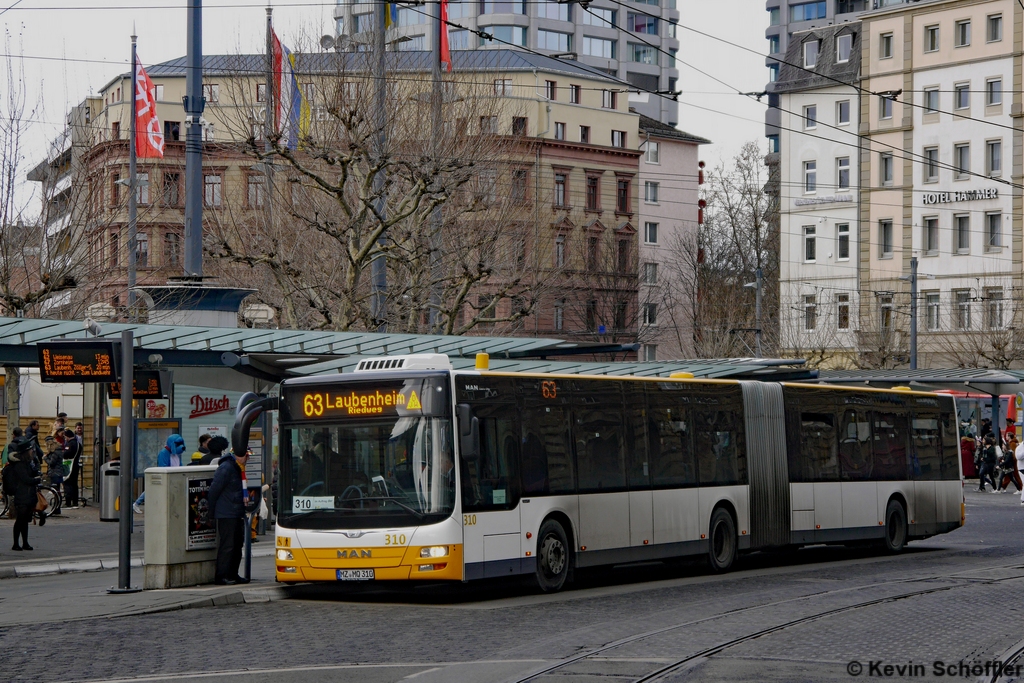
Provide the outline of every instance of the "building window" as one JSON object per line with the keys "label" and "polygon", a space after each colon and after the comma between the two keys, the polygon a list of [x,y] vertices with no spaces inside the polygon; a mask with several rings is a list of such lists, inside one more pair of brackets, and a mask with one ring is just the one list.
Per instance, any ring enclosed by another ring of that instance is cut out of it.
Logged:
{"label": "building window", "polygon": [[256,103],[265,103],[267,100],[267,83],[258,83],[256,86]]}
{"label": "building window", "polygon": [[181,178],[179,173],[169,173],[165,172],[163,175],[163,205],[170,207],[176,207],[180,205],[180,186]]}
{"label": "building window", "polygon": [[246,176],[247,188],[247,199],[249,208],[263,208],[265,204],[266,182],[266,178],[261,175],[252,174]]}
{"label": "building window", "polygon": [[[633,43],[628,43],[630,60],[637,63],[653,65],[657,66],[659,62],[658,59],[658,49],[652,46]],[[674,68],[674,57],[671,57],[666,65],[668,68]]]}
{"label": "building window", "polygon": [[511,96],[513,93],[513,84],[512,79],[493,79],[493,91],[496,96]]}
{"label": "building window", "polygon": [[837,294],[837,325],[838,329],[843,330],[849,329],[850,325],[850,298],[849,294]]}
{"label": "building window", "polygon": [[[630,240],[626,239],[619,239],[617,246],[617,269],[620,274],[630,273],[631,269],[630,267],[631,261],[631,247]],[[625,325],[617,325],[620,329],[625,327]]]}
{"label": "building window", "polygon": [[986,168],[988,175],[993,176],[1001,175],[1001,170],[1002,164],[1001,159],[1002,155],[1001,148],[1001,140],[990,140],[986,142]]}
{"label": "building window", "polygon": [[882,186],[889,186],[893,185],[894,179],[894,159],[892,153],[880,153],[880,181]]}
{"label": "building window", "polygon": [[111,199],[111,205],[115,207],[119,205],[120,199],[120,174],[115,172],[116,173],[111,174],[111,191],[110,195]]}
{"label": "building window", "polygon": [[590,144],[590,126],[580,125],[580,142],[586,144]]}
{"label": "building window", "polygon": [[880,96],[879,103],[879,115],[880,119],[891,119],[893,116],[893,105],[894,99],[889,96]]}
{"label": "building window", "polygon": [[648,285],[653,285],[657,284],[658,264],[656,263],[645,263],[642,272],[643,284]]}
{"label": "building window", "polygon": [[528,128],[528,117],[517,117],[512,117],[512,121],[511,134],[514,136],[526,136]]}
{"label": "building window", "polygon": [[556,140],[564,141],[566,138],[566,124],[563,122],[555,122],[554,136]]}
{"label": "building window", "polygon": [[826,2],[823,0],[790,5],[790,23],[818,19],[824,19],[826,16]]}
{"label": "building window", "polygon": [[599,260],[600,254],[600,238],[596,235],[592,235],[587,238],[587,264],[587,270],[591,272],[597,272],[601,269]]}
{"label": "building window", "polygon": [[481,116],[479,120],[480,124],[480,135],[492,135],[497,133],[497,116]]}
{"label": "building window", "polygon": [[969,290],[953,290],[954,308],[954,325],[957,330],[969,330],[971,327],[971,295]]}
{"label": "building window", "polygon": [[561,268],[565,266],[566,262],[566,239],[564,235],[557,235],[555,239],[555,267]]}
{"label": "building window", "polygon": [[816,128],[816,105],[810,105],[803,108],[806,129],[812,129]]}
{"label": "building window", "polygon": [[584,55],[609,59],[616,59],[616,40],[597,38],[598,37],[583,36],[583,49],[582,51]]}
{"label": "building window", "polygon": [[648,139],[645,144],[645,162],[649,164],[660,164],[660,147],[658,142]]}
{"label": "building window", "polygon": [[894,244],[893,239],[893,221],[889,219],[879,221],[879,252],[881,258],[891,258],[893,255]]}
{"label": "building window", "polygon": [[969,46],[971,43],[971,24],[970,20],[963,20],[955,23],[955,47],[960,47]]}
{"label": "building window", "polygon": [[215,142],[215,127],[213,123],[207,123],[202,126],[202,138],[203,142]]}
{"label": "building window", "polygon": [[970,218],[969,214],[961,214],[953,216],[957,242],[957,253],[965,254],[970,252]]}
{"label": "building window", "polygon": [[924,183],[937,182],[939,173],[938,158],[939,151],[937,147],[928,147],[923,149],[924,163],[923,167],[924,179]]}
{"label": "building window", "polygon": [[609,9],[604,9],[593,7],[589,7],[587,11],[581,13],[578,17],[579,23],[607,28],[614,28],[616,21],[616,11]]}
{"label": "building window", "polygon": [[571,104],[580,104],[581,90],[581,86],[577,85],[570,85],[570,91],[569,89],[570,96],[569,100]]}
{"label": "building window", "polygon": [[588,175],[586,179],[586,209],[595,211],[600,210],[599,177],[592,175]]}
{"label": "building window", "polygon": [[630,210],[630,188],[631,182],[629,179],[619,178],[616,183],[616,207],[618,212],[627,214]]}
{"label": "building window", "polygon": [[116,269],[119,265],[119,249],[120,245],[119,240],[119,232],[113,231],[109,233],[108,251],[109,261],[109,266]]}
{"label": "building window", "polygon": [[659,224],[656,222],[645,222],[644,239],[645,244],[654,245],[658,244],[658,230]]}
{"label": "building window", "polygon": [[1002,289],[989,289],[984,291],[984,297],[986,301],[986,325],[988,329],[1003,329],[1003,293]]}
{"label": "building window", "polygon": [[526,8],[524,0],[480,0],[480,14],[526,14]]}
{"label": "building window", "polygon": [[892,58],[893,52],[893,32],[879,34],[879,59],[887,59]]}
{"label": "building window", "polygon": [[844,100],[837,103],[837,119],[838,125],[846,125],[850,123],[850,100]]}
{"label": "building window", "polygon": [[768,50],[769,54],[777,54],[780,50],[780,35],[773,35],[768,37],[769,43],[769,48]]}
{"label": "building window", "polygon": [[203,89],[203,94],[206,104],[215,104],[219,102],[219,84],[204,84]]}
{"label": "building window", "polygon": [[[572,35],[567,33],[551,31],[540,29],[536,32],[538,41],[536,47],[539,49],[563,52],[569,52],[572,48]],[[553,96],[547,99],[555,99]],[[566,5],[561,6],[566,7]]]}
{"label": "building window", "polygon": [[769,82],[777,82],[779,77],[779,63],[774,63],[769,66]]}
{"label": "building window", "polygon": [[528,199],[529,177],[529,171],[525,169],[513,169],[511,175],[510,202],[517,205],[526,203]]}
{"label": "building window", "polygon": [[961,83],[954,86],[954,109],[968,109],[970,106],[970,83]]}
{"label": "building window", "polygon": [[837,224],[837,244],[838,260],[842,261],[849,260],[850,256],[850,229],[849,224]]}
{"label": "building window", "polygon": [[617,92],[605,89],[601,91],[602,93],[602,107],[604,108],[617,109]]}
{"label": "building window", "polygon": [[837,63],[845,63],[849,61],[852,51],[852,34],[842,34],[836,37],[836,59]]}
{"label": "building window", "polygon": [[969,177],[970,173],[970,144],[959,144],[954,146],[954,152],[955,174],[956,179],[965,179]]}
{"label": "building window", "polygon": [[987,17],[987,42],[996,42],[1002,40],[1002,17],[1001,13],[996,15],[991,15]]}
{"label": "building window", "polygon": [[931,88],[925,88],[923,95],[924,113],[925,115],[938,113],[939,105],[939,92],[938,88],[933,87]]}
{"label": "building window", "polygon": [[804,329],[807,331],[813,331],[816,327],[816,295],[807,295],[803,297],[804,315]]}
{"label": "building window", "polygon": [[120,121],[114,121],[111,125],[111,140],[120,140]]}
{"label": "building window", "polygon": [[850,189],[850,157],[840,157],[836,159],[837,167],[837,183],[838,189]]}
{"label": "building window", "polygon": [[204,175],[204,202],[207,207],[217,207],[221,206],[222,194],[222,179],[220,175],[214,174]]}
{"label": "building window", "polygon": [[657,344],[643,344],[643,360],[647,362],[655,362],[657,359]]}
{"label": "building window", "polygon": [[887,331],[892,330],[893,326],[893,315],[894,311],[893,296],[889,295],[882,295],[879,299],[880,307],[879,311],[880,315],[880,326],[882,330]]}
{"label": "building window", "polygon": [[988,212],[985,214],[986,228],[986,244],[988,249],[993,251],[998,250],[1002,247],[1002,236],[1001,238],[1003,220],[1001,212]]}
{"label": "building window", "polygon": [[485,204],[494,204],[497,200],[497,173],[494,168],[480,170],[477,177],[477,190],[476,194],[479,200]]}
{"label": "building window", "polygon": [[[461,50],[470,49],[469,32],[466,30],[453,30],[449,29],[449,45],[450,49]],[[449,4],[449,8],[453,8],[459,5],[461,3],[451,2]]]}
{"label": "building window", "polygon": [[997,78],[995,79],[990,79],[986,81],[986,106],[1001,105],[1002,101],[1002,83],[1001,79]]}
{"label": "building window", "polygon": [[642,305],[642,324],[648,326],[653,326],[657,325],[657,303],[647,303]]}
{"label": "building window", "polygon": [[147,205],[150,203],[149,180],[149,173],[136,173],[136,200],[139,205]]}
{"label": "building window", "polygon": [[554,176],[554,205],[557,207],[566,207],[566,188],[567,176],[563,173],[556,173]]}
{"label": "building window", "polygon": [[658,19],[651,15],[636,13],[627,13],[627,30],[637,34],[658,35]]}
{"label": "building window", "polygon": [[925,293],[926,328],[931,331],[935,331],[940,329],[940,294],[936,292],[934,293]]}
{"label": "building window", "polygon": [[816,65],[820,41],[814,40],[809,40],[803,44],[803,64],[805,68],[814,68]]}
{"label": "building window", "polygon": [[555,301],[553,314],[554,330],[559,331],[564,329],[564,313],[565,301],[561,299]]}
{"label": "building window", "polygon": [[779,25],[781,18],[780,8],[778,7],[768,8],[769,14],[769,26],[775,26]]}
{"label": "building window", "polygon": [[626,131],[611,130],[611,146],[619,148],[626,148]]}
{"label": "building window", "polygon": [[939,25],[933,25],[924,27],[924,42],[923,47],[925,52],[933,52],[939,49]]}
{"label": "building window", "polygon": [[816,258],[816,226],[804,226],[803,230],[804,236],[804,262],[814,262]]}
{"label": "building window", "polygon": [[547,99],[553,101],[557,99],[557,81],[545,80],[545,94]]}
{"label": "building window", "polygon": [[169,232],[164,234],[163,258],[165,266],[177,266],[180,262],[180,237],[177,233]]}
{"label": "building window", "polygon": [[136,233],[136,267],[141,268],[145,268],[149,266],[149,238],[146,232],[140,231]]}
{"label": "building window", "polygon": [[816,161],[807,161],[803,163],[804,173],[804,193],[812,193],[816,191]]}
{"label": "building window", "polygon": [[939,222],[937,216],[932,216],[923,218],[923,243],[925,254],[930,256],[939,254]]}
{"label": "building window", "polygon": [[645,181],[644,188],[644,195],[645,203],[652,204],[657,204],[658,202],[660,183],[648,181]]}

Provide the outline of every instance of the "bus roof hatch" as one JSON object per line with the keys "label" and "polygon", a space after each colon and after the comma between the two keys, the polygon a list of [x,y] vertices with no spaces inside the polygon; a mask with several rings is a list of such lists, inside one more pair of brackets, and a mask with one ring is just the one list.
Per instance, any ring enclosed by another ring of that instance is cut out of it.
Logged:
{"label": "bus roof hatch", "polygon": [[364,372],[398,370],[452,370],[453,367],[447,355],[443,354],[411,354],[413,355],[379,357],[363,359],[357,365],[354,372]]}

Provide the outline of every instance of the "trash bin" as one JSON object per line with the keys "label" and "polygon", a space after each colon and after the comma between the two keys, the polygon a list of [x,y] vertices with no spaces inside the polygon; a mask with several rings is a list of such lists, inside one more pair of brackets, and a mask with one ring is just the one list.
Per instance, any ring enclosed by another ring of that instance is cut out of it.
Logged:
{"label": "trash bin", "polygon": [[100,469],[101,483],[100,521],[119,521],[119,512],[118,499],[120,491],[120,461],[112,461],[103,464]]}

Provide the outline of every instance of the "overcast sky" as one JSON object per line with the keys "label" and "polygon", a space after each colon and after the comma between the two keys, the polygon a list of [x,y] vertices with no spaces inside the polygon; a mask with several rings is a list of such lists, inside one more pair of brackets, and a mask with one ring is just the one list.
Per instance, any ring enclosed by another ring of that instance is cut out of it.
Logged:
{"label": "overcast sky", "polygon": [[[62,130],[66,110],[128,68],[133,24],[137,33],[140,58],[145,66],[185,55],[186,47],[186,0],[0,0],[0,19],[6,35],[5,70],[19,54],[23,56],[27,112],[32,112],[22,143],[25,171],[44,157],[47,144]],[[761,91],[768,76],[763,57],[686,30],[684,25],[762,52],[767,44],[763,34],[767,21],[763,0],[677,0],[680,13],[679,59],[727,83],[728,87],[680,63],[680,96],[679,128],[710,139],[715,143],[702,151],[702,158],[712,166],[720,157],[729,158],[746,140],[763,140],[763,105],[731,93]],[[204,5],[204,50],[207,54],[263,51],[266,3],[258,0],[205,0]],[[331,32],[333,0],[274,0],[275,24],[286,45],[300,35],[318,35]],[[39,212],[36,199],[26,212],[30,216]]]}

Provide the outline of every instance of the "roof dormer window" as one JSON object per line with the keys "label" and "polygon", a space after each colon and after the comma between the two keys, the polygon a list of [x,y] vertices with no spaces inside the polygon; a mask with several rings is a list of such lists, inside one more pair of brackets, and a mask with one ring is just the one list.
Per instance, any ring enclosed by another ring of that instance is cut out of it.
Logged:
{"label": "roof dormer window", "polygon": [[849,62],[852,51],[853,35],[848,33],[836,36],[836,63],[845,63]]}
{"label": "roof dormer window", "polygon": [[816,40],[809,40],[803,44],[803,66],[806,68],[814,68],[817,62],[819,49],[820,41]]}

